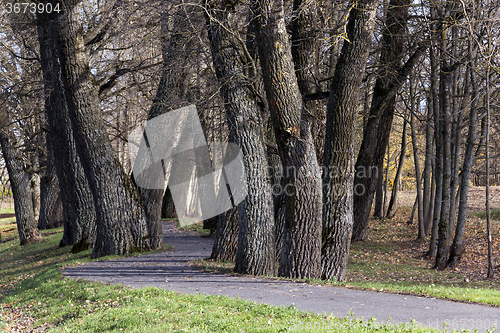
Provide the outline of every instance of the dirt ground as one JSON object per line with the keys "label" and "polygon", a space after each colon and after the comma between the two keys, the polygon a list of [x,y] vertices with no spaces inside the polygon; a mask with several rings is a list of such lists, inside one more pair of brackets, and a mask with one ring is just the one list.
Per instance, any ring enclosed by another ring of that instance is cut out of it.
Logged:
{"label": "dirt ground", "polygon": [[[474,212],[485,211],[485,201],[486,203],[485,187],[469,187],[468,212]],[[406,206],[411,207],[415,200],[416,195],[416,191],[401,191],[398,195],[398,201],[397,199],[398,206]],[[500,209],[500,186],[490,186],[490,205],[491,209]]]}

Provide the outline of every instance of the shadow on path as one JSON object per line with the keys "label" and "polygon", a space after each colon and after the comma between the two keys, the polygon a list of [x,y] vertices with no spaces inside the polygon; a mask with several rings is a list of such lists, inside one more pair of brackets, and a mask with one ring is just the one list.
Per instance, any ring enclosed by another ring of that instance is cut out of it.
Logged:
{"label": "shadow on path", "polygon": [[442,328],[445,321],[453,329],[478,329],[481,333],[493,327],[500,319],[500,308],[471,304],[460,303],[429,298],[385,293],[353,290],[340,287],[316,286],[300,283],[261,278],[233,276],[202,272],[191,268],[186,262],[193,260],[209,257],[211,252],[213,242],[212,238],[200,237],[178,231],[173,223],[164,223],[163,228],[165,243],[175,248],[171,251],[90,263],[83,265],[64,269],[63,274],[68,277],[122,285],[138,288],[150,286],[173,290],[184,293],[202,293],[214,295],[222,295],[275,305],[288,306],[294,304],[300,310],[323,314],[332,314],[337,317],[345,317],[352,311],[356,316],[368,319],[375,317],[379,323],[390,319],[390,323],[410,325],[410,320],[414,318],[418,325],[435,328]]}

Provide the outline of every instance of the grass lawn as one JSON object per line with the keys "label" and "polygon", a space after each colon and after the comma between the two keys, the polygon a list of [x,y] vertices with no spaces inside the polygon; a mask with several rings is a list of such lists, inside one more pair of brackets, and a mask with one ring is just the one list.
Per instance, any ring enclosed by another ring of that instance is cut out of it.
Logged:
{"label": "grass lawn", "polygon": [[400,327],[394,330],[387,326],[377,330],[377,325],[354,317],[341,319],[332,317],[326,314],[322,316],[305,313],[292,308],[277,307],[220,296],[187,295],[155,288],[133,289],[124,287],[68,279],[63,277],[59,270],[63,266],[89,262],[90,250],[71,255],[69,247],[61,248],[57,246],[62,236],[62,228],[43,231],[44,241],[34,244],[19,247],[15,222],[4,218],[0,222],[0,230],[3,236],[0,247],[0,331],[11,332],[197,332],[383,332],[425,332],[421,329],[413,329],[408,320],[408,327]]}
{"label": "grass lawn", "polygon": [[[461,262],[455,270],[449,270],[439,271],[432,269],[434,261],[422,257],[428,249],[429,239],[424,242],[416,242],[417,228],[416,222],[411,225],[406,224],[412,208],[404,207],[399,209],[394,219],[372,219],[370,223],[368,242],[354,242],[351,246],[345,282],[310,280],[306,281],[315,284],[324,284],[339,285],[349,288],[427,296],[464,302],[469,302],[500,306],[500,281],[498,272],[494,279],[485,279],[487,266],[486,258],[485,223],[483,219],[473,216],[468,219],[465,238],[466,252]],[[227,262],[223,263],[206,260],[193,262],[194,266],[204,270],[232,273],[234,263]],[[493,221],[493,230],[494,254],[500,253],[500,230],[498,221]]]}

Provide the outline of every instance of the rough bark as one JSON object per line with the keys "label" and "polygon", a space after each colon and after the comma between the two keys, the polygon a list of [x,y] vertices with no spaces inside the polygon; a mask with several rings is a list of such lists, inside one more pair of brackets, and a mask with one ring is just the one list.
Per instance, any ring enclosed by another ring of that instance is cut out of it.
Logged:
{"label": "rough bark", "polygon": [[212,54],[217,76],[222,85],[221,89],[230,130],[231,141],[238,144],[242,152],[247,186],[247,196],[238,206],[239,221],[238,226],[238,247],[236,257],[235,271],[239,273],[258,275],[274,275],[276,271],[274,236],[274,214],[272,194],[261,116],[262,111],[258,99],[251,83],[248,79],[252,60],[247,56],[248,52],[238,36],[234,12],[228,7],[229,3],[224,1],[214,1],[209,4],[209,12],[208,23]]}
{"label": "rough bark", "polygon": [[433,176],[435,187],[434,204],[432,222],[431,239],[427,256],[431,258],[436,255],[438,232],[438,225],[441,212],[442,194],[442,173],[443,167],[442,150],[441,148],[442,142],[440,114],[438,86],[439,86],[437,73],[439,69],[437,63],[437,59],[435,47],[431,45],[430,50],[431,74],[430,76],[431,84],[430,90],[432,101],[434,124],[434,138],[435,148],[434,169]]}
{"label": "rough bark", "polygon": [[[446,267],[449,251],[449,233],[448,226],[450,222],[451,200],[451,176],[452,171],[451,150],[451,112],[449,104],[451,81],[451,73],[449,70],[449,65],[446,58],[442,55],[441,62],[440,80],[439,84],[441,124],[440,129],[442,141],[440,152],[435,152],[442,155],[443,166],[442,173],[442,186],[441,209],[438,230],[438,241],[435,268],[442,269]],[[444,39],[441,46],[444,47]]]}
{"label": "rough bark", "polygon": [[[318,63],[320,58],[320,22],[318,12],[318,5],[316,1],[306,0],[293,0],[293,10],[294,16],[290,25],[292,46],[291,48],[297,81],[300,91],[303,96],[315,94],[319,91],[318,77],[319,73]],[[311,128],[317,129],[316,133],[312,133],[315,144],[318,161],[322,160],[324,138],[320,135],[324,132],[318,127],[323,127],[324,111],[322,104],[317,101],[304,99],[303,104],[306,112],[312,116],[311,121]]]}
{"label": "rough bark", "polygon": [[322,254],[322,279],[332,279],[343,280],[348,256],[353,224],[354,157],[354,145],[355,123],[359,101],[359,91],[366,66],[368,54],[371,44],[373,30],[378,1],[366,0],[357,2],[350,12],[347,27],[347,37],[350,42],[343,45],[336,67],[327,108],[327,121],[323,162],[323,192],[324,204],[323,209]]}
{"label": "rough bark", "polygon": [[388,7],[386,21],[382,39],[382,48],[380,60],[380,67],[374,89],[370,114],[363,134],[363,138],[355,167],[356,173],[354,187],[363,189],[359,194],[354,196],[354,223],[352,239],[359,241],[366,240],[368,224],[377,181],[377,174],[369,171],[373,168],[383,168],[383,159],[389,140],[389,136],[394,114],[396,93],[400,89],[406,78],[423,53],[423,49],[418,50],[410,56],[407,62],[402,66],[405,41],[404,35],[406,28],[410,0],[390,0]]}
{"label": "rough bark", "polygon": [[40,214],[38,222],[38,227],[40,230],[54,228],[59,226],[59,224],[63,225],[63,213],[59,182],[56,172],[56,168],[53,154],[52,154],[48,147],[48,155],[44,174],[41,178],[40,185],[41,190],[40,193],[41,204],[40,209]]}
{"label": "rough bark", "polygon": [[61,196],[63,209],[64,231],[60,246],[73,245],[72,251],[76,252],[87,249],[93,246],[96,235],[94,199],[84,172],[80,157],[76,151],[76,146],[69,116],[68,106],[65,98],[61,64],[59,60],[59,44],[56,37],[60,26],[55,22],[55,17],[38,15],[38,34],[40,46],[40,53],[41,65],[44,79],[45,101],[45,110],[50,131],[48,136],[47,143],[50,147],[49,153],[52,152]]}
{"label": "rough bark", "polygon": [[12,129],[8,127],[8,122],[0,122],[0,143],[1,149],[9,177],[10,185],[13,193],[14,205],[17,227],[20,241],[20,245],[24,245],[38,241],[43,239],[38,229],[34,215],[29,174],[26,171],[26,166],[20,149],[16,147],[16,143],[14,139],[14,133]]}
{"label": "rough bark", "polygon": [[211,259],[219,261],[228,261],[233,262],[235,261],[238,247],[238,232],[239,216],[237,207],[233,207],[232,209],[222,214],[217,217],[217,227],[211,255]]}
{"label": "rough bark", "polygon": [[81,161],[93,195],[96,212],[96,226],[97,234],[92,255],[94,258],[114,254],[121,254],[150,249],[150,239],[144,211],[141,205],[139,195],[135,187],[123,170],[111,145],[100,110],[96,88],[93,83],[83,38],[80,34],[81,24],[78,20],[76,1],[70,1],[63,4],[63,13],[52,21],[56,26],[58,46],[57,54],[61,67],[62,85],[76,145],[76,149]]}
{"label": "rough bark", "polygon": [[260,0],[253,3],[257,12],[255,16],[258,20],[257,29],[259,55],[267,98],[279,153],[283,167],[283,182],[286,195],[284,204],[286,220],[284,228],[283,245],[278,275],[293,278],[318,278],[320,274],[321,222],[321,211],[322,203],[320,170],[318,165],[307,114],[303,112],[303,104],[294,69],[290,43],[286,29],[283,1]]}

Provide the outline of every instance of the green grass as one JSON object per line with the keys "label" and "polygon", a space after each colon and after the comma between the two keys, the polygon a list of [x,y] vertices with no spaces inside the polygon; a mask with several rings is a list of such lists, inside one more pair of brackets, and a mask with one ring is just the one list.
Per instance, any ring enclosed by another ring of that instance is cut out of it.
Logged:
{"label": "green grass", "polygon": [[[484,274],[472,274],[486,267],[482,262],[478,263],[478,258],[485,259],[484,253],[476,253],[477,246],[473,249],[468,250],[461,263],[460,269],[439,271],[432,269],[434,261],[421,257],[427,249],[429,242],[428,238],[425,242],[416,242],[414,239],[417,233],[416,223],[410,226],[406,223],[407,217],[411,211],[411,207],[400,207],[394,219],[372,219],[370,223],[369,234],[371,238],[366,242],[351,243],[350,252],[345,281],[301,280],[309,283],[327,285],[341,286],[349,288],[432,297],[457,301],[486,304],[494,306],[500,306],[500,283],[498,279],[484,279]],[[193,261],[193,266],[203,270],[222,273],[232,273],[235,263],[227,262],[216,262],[208,260]],[[483,220],[479,222],[477,218],[469,221],[469,226],[466,230],[466,243],[477,244],[485,237],[477,232],[485,229]]]}
{"label": "green grass", "polygon": [[[20,247],[16,239],[0,243],[0,319],[0,329],[8,330],[14,329],[24,320],[31,318],[36,319],[32,326],[42,326],[50,332],[284,332],[292,331],[297,332],[345,332],[348,327],[356,324],[356,318],[340,319],[325,315],[316,315],[300,312],[294,307],[277,307],[221,296],[187,295],[154,288],[134,289],[119,286],[88,282],[82,280],[76,281],[63,277],[59,269],[66,265],[72,265],[90,261],[90,250],[71,255],[68,248],[61,248],[57,246],[61,237],[61,228],[42,232],[45,241]],[[386,327],[381,330],[375,329],[372,322],[367,330],[361,324],[358,330],[352,328],[348,331],[378,332],[393,331]],[[411,330],[409,317],[407,328],[401,327],[395,331],[404,332],[424,332],[423,329]]]}
{"label": "green grass", "polygon": [[[490,212],[490,216],[492,220],[500,220],[500,209],[492,209]],[[482,219],[486,219],[486,212],[484,211],[480,212],[472,213],[476,216]]]}
{"label": "green grass", "polygon": [[185,226],[180,226],[179,222],[178,225],[178,229],[183,231],[187,231],[194,232],[199,235],[202,236],[209,236],[210,234],[210,230],[208,229],[203,229],[203,222],[200,222],[192,224]]}

